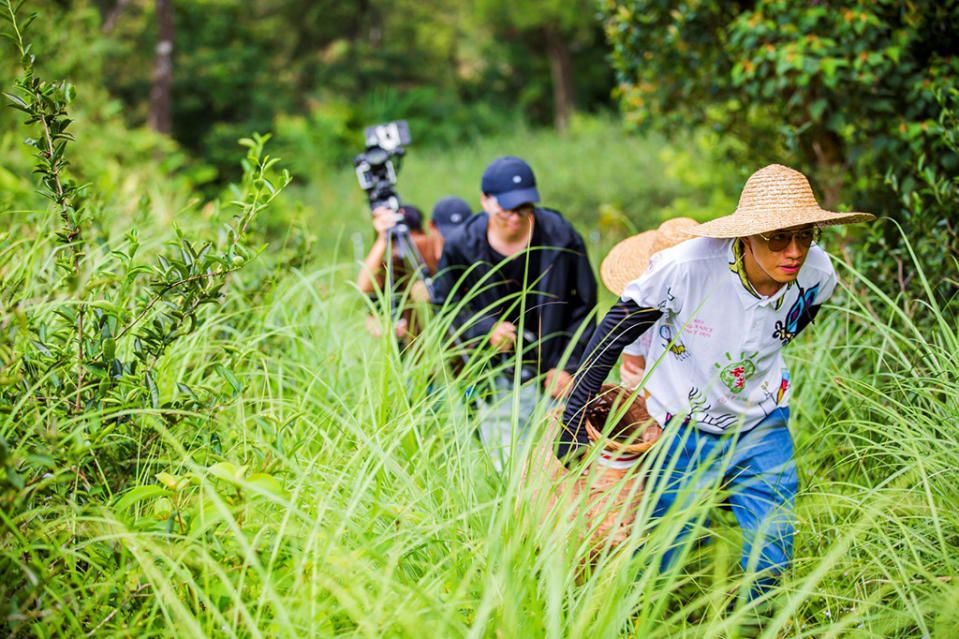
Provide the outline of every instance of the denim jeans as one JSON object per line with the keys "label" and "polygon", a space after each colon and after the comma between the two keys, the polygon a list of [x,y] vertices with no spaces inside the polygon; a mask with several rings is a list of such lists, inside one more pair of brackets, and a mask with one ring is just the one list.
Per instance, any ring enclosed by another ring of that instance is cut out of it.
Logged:
{"label": "denim jeans", "polygon": [[[728,435],[712,435],[685,424],[676,425],[670,438],[669,428],[663,435],[669,446],[662,473],[656,483],[666,482],[654,511],[654,516],[661,517],[673,507],[681,508],[695,498],[696,489],[721,484],[729,491],[728,501],[743,533],[741,564],[744,572],[758,573],[754,579],[749,594],[751,598],[760,595],[776,582],[779,574],[787,568],[791,559],[794,529],[792,512],[798,487],[798,478],[793,456],[793,444],[787,425],[790,412],[788,408],[778,408],[757,426],[746,432]],[[692,524],[687,524],[674,545],[665,554],[662,561],[663,570],[672,565],[679,547],[692,531]]]}
{"label": "denim jeans", "polygon": [[[529,444],[528,437],[532,419],[539,403],[544,403],[543,414],[557,403],[541,390],[537,381],[532,381],[514,388],[513,381],[504,375],[495,380],[495,389],[485,398],[478,411],[478,433],[480,441],[487,452],[494,468],[501,474],[508,465],[513,454],[523,454]],[[514,420],[514,397],[517,403]]]}

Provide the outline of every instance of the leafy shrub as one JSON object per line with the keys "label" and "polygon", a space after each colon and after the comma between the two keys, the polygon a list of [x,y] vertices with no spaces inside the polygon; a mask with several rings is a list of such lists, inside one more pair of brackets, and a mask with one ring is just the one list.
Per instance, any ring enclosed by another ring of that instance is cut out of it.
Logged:
{"label": "leafy shrub", "polygon": [[[151,262],[142,259],[138,232],[131,228],[120,241],[112,241],[104,226],[109,220],[93,188],[70,177],[71,125],[68,109],[76,92],[71,84],[46,82],[35,74],[34,57],[21,35],[32,20],[19,24],[13,5],[6,3],[6,15],[24,70],[9,100],[35,132],[26,142],[34,149],[41,193],[50,201],[58,222],[47,221],[40,211],[0,236],[0,263],[4,304],[0,321],[0,437],[3,441],[4,503],[31,502],[71,477],[84,479],[72,498],[81,502],[119,489],[127,481],[123,469],[144,442],[144,427],[157,415],[167,427],[186,419],[201,427],[212,409],[241,390],[238,382],[222,364],[213,362],[192,374],[195,386],[172,380],[163,363],[167,351],[210,318],[209,307],[220,307],[230,278],[258,255],[252,223],[289,181],[289,174],[273,175],[276,160],[264,154],[265,137],[257,136],[241,141],[248,149],[233,216],[216,239],[193,239],[176,227],[166,250],[155,253]],[[214,376],[228,381],[232,392],[224,393],[211,383]],[[107,482],[98,486],[87,478],[96,476]]]}
{"label": "leafy shrub", "polygon": [[[740,143],[726,147],[734,161],[753,169],[770,162],[785,162],[814,176],[826,208],[850,203],[893,219],[903,226],[923,264],[951,266],[959,256],[959,240],[951,222],[959,197],[954,177],[959,169],[959,154],[955,146],[955,115],[959,85],[959,49],[952,35],[959,24],[959,7],[953,3],[903,3],[892,0],[847,0],[829,3],[798,3],[785,0],[751,3],[706,2],[679,5],[665,0],[608,0],[603,8],[607,34],[614,47],[613,62],[619,74],[621,103],[627,116],[642,125],[666,130],[706,124]],[[895,225],[878,225],[859,254],[861,266],[868,266],[872,277],[899,284],[903,292],[922,297],[912,272],[898,273],[912,263]],[[938,282],[937,295],[946,300],[959,291],[953,279]]]}

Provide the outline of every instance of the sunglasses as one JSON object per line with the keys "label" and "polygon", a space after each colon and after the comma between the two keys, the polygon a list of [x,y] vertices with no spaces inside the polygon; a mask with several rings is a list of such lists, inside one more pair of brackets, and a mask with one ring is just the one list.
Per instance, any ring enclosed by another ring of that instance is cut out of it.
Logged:
{"label": "sunglasses", "polygon": [[501,206],[496,212],[499,216],[505,219],[511,215],[516,215],[523,219],[533,214],[534,210],[534,206],[527,204],[523,204],[516,208],[512,209],[503,209]]}
{"label": "sunglasses", "polygon": [[768,235],[758,234],[767,244],[769,250],[773,252],[779,252],[785,250],[795,238],[798,247],[805,249],[810,247],[813,241],[818,241],[820,238],[820,229],[817,227],[792,232],[782,231],[778,231]]}

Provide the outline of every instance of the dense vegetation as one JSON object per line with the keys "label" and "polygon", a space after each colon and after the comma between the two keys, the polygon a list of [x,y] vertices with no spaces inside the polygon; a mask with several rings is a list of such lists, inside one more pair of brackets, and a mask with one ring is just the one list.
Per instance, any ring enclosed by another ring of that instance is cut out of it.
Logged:
{"label": "dense vegetation", "polygon": [[[79,65],[84,48],[43,15],[27,27],[27,14],[3,2],[9,78],[0,140],[0,622],[14,636],[734,636],[755,611],[749,605],[726,611],[743,577],[737,566],[739,540],[715,486],[682,518],[715,520],[712,543],[689,551],[672,573],[649,570],[683,520],[651,525],[648,494],[626,549],[602,554],[594,567],[577,532],[547,516],[514,472],[503,481],[492,469],[471,434],[474,428],[465,388],[492,372],[480,362],[454,375],[446,365],[453,351],[442,317],[401,358],[394,344],[361,330],[368,306],[352,285],[356,250],[351,236],[370,237],[363,195],[342,161],[350,128],[340,129],[343,145],[335,155],[320,146],[333,139],[306,116],[269,112],[263,123],[317,133],[280,144],[229,125],[236,180],[210,196],[211,168],[224,164],[226,153],[195,156],[161,134],[128,127],[119,97],[96,75],[103,58]],[[823,242],[835,254],[844,289],[810,330],[787,351],[798,391],[791,402],[802,489],[797,504],[796,562],[774,596],[764,636],[951,637],[959,623],[959,350],[955,300],[947,296],[959,277],[954,253],[909,252],[919,238],[907,227],[887,261],[858,249],[867,238],[831,231]],[[418,143],[411,150],[398,188],[425,209],[438,197],[457,192],[475,202],[480,171],[491,156],[511,152],[526,156],[537,170],[546,204],[561,208],[583,231],[595,265],[616,240],[677,214],[706,219],[733,208],[744,176],[759,160],[730,161],[740,142],[728,134],[699,130],[671,138],[630,135],[614,117],[573,115],[562,138],[525,120],[496,116],[500,134],[454,137],[455,145]],[[117,43],[98,36],[101,12],[83,2],[58,15],[107,49]],[[904,202],[929,202],[924,182],[898,186]],[[954,197],[955,179],[935,173],[941,198]],[[490,1],[490,15],[538,29]],[[912,274],[908,287],[883,278],[896,271]],[[900,232],[888,219],[875,224],[881,234]],[[881,187],[876,173],[862,173],[863,184]]]}

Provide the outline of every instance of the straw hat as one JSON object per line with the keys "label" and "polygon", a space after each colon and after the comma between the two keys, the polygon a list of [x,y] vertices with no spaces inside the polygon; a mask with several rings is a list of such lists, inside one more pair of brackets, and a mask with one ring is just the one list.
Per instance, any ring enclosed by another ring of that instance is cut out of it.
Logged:
{"label": "straw hat", "polygon": [[756,171],[746,182],[736,210],[733,214],[718,218],[685,230],[687,234],[716,238],[731,238],[742,237],[800,226],[813,225],[818,227],[871,221],[876,217],[869,213],[854,212],[844,213],[824,210],[818,204],[807,179],[802,173],[783,165],[773,164]]}
{"label": "straw hat", "polygon": [[684,216],[665,221],[656,229],[643,232],[625,239],[613,247],[601,264],[601,278],[608,289],[616,295],[620,295],[628,283],[642,275],[648,267],[652,254],[691,238],[683,231],[698,224],[693,220]]}

